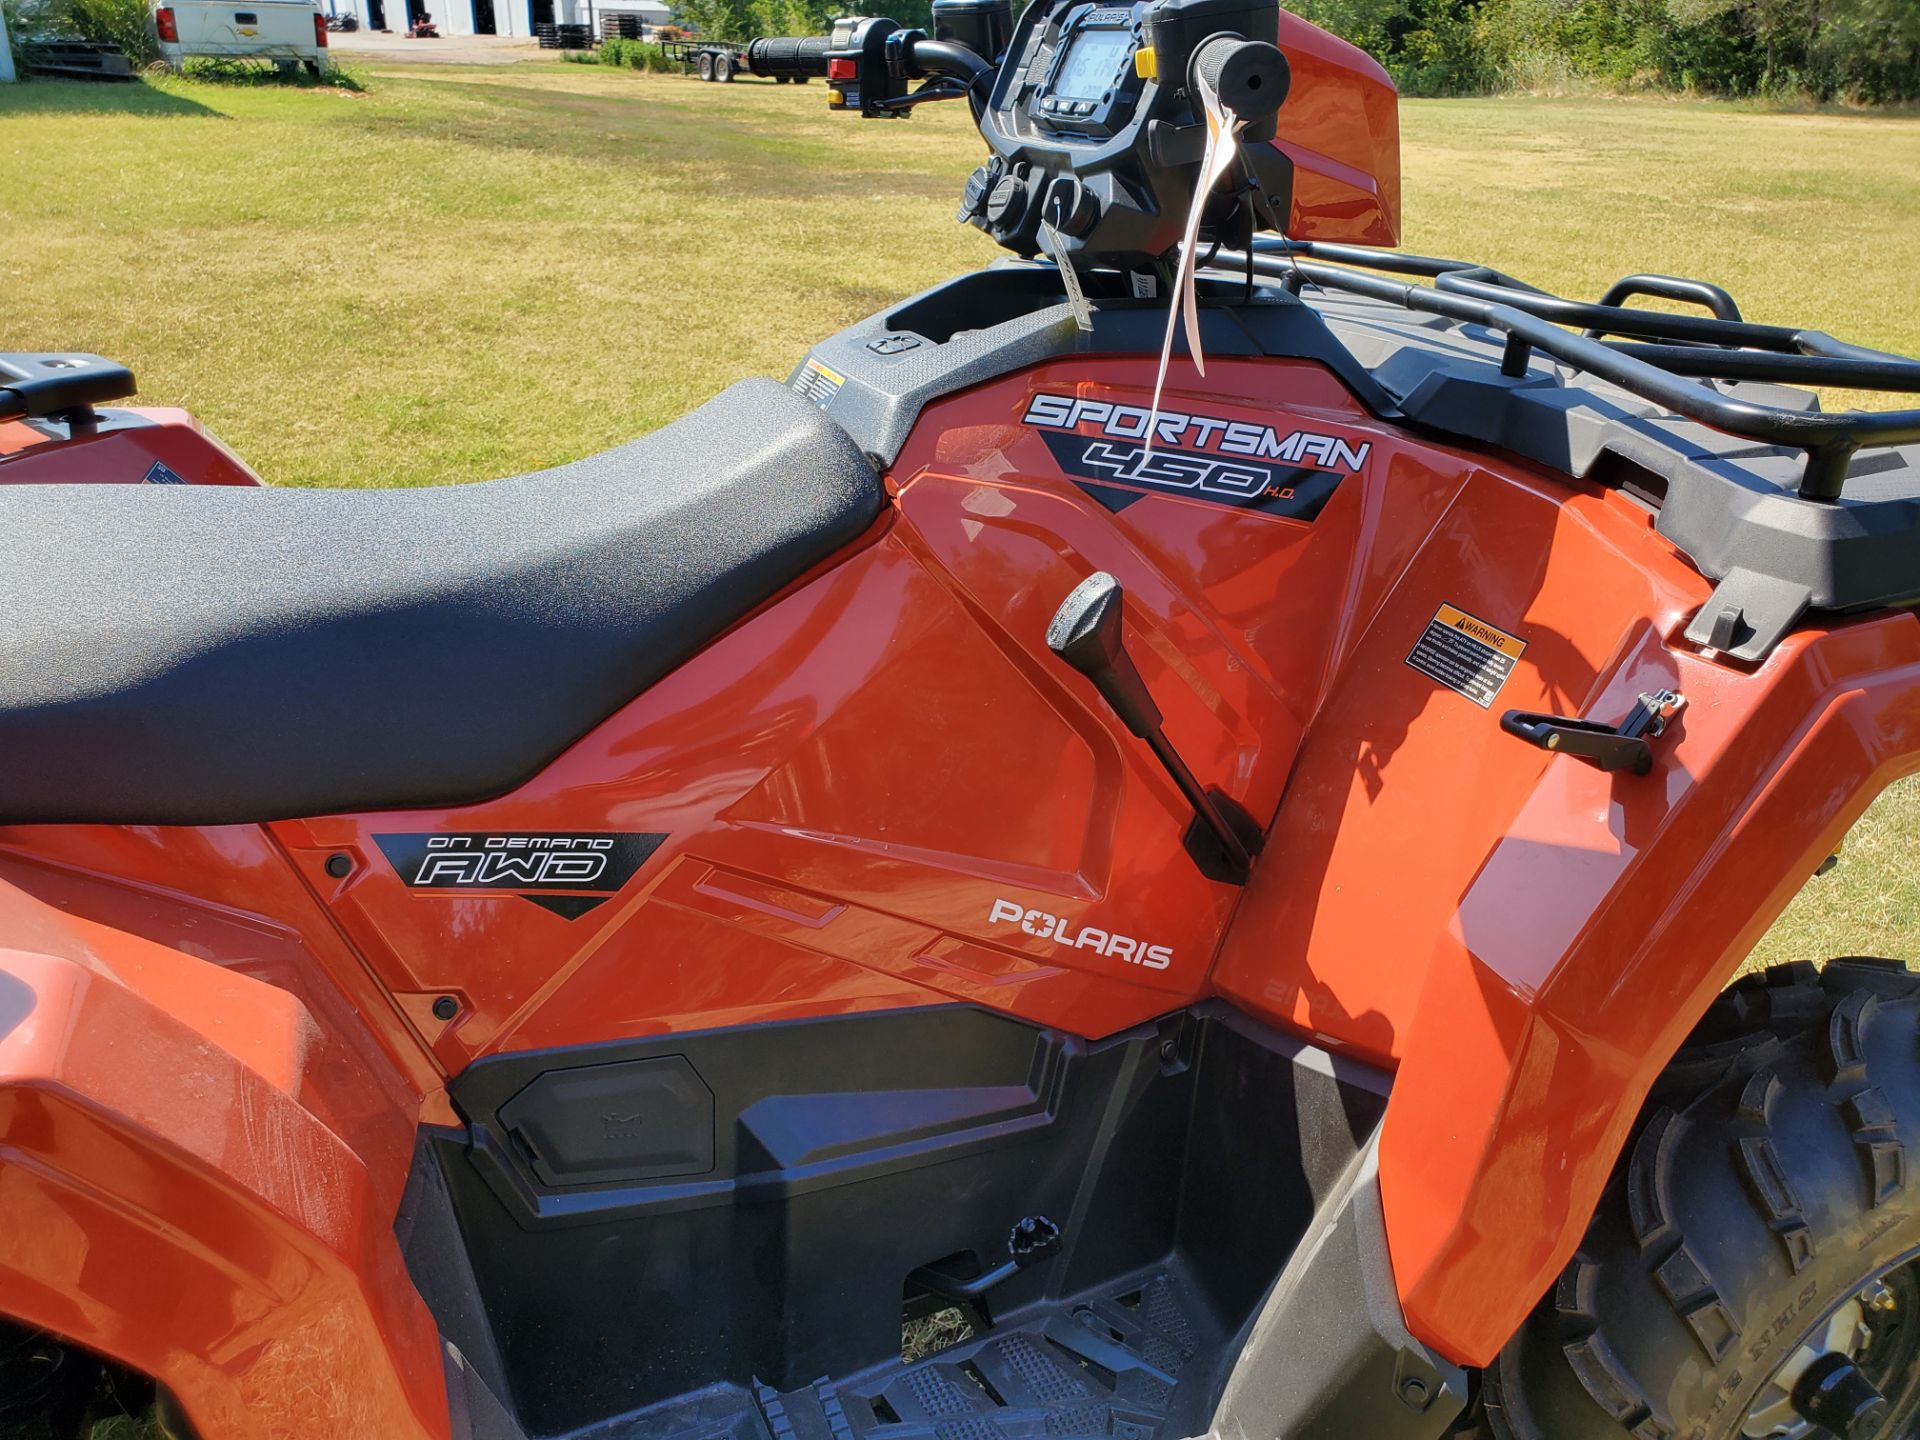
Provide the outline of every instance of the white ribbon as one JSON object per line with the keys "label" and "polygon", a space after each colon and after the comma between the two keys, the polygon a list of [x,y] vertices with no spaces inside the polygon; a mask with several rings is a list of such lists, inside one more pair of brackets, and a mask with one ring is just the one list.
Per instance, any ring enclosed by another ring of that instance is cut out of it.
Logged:
{"label": "white ribbon", "polygon": [[1238,154],[1238,135],[1247,122],[1236,116],[1202,75],[1197,84],[1208,134],[1200,169],[1184,231],[1179,269],[1170,299],[1169,318],[1158,371],[1143,454],[1151,456],[1162,394],[1170,363],[1175,334],[1184,316],[1189,352],[1199,376],[1205,376],[1197,303],[1197,235],[1206,202]]}

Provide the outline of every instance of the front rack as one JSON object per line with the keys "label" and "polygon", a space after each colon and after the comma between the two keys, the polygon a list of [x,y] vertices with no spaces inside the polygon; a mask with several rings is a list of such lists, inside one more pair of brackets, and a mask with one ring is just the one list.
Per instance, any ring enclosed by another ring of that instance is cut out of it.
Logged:
{"label": "front rack", "polygon": [[[1251,256],[1218,256],[1223,270],[1242,264],[1296,292],[1309,283],[1492,329],[1507,338],[1500,370],[1509,377],[1523,376],[1535,349],[1687,418],[1734,436],[1807,452],[1798,494],[1806,500],[1835,501],[1841,497],[1853,454],[1864,447],[1920,441],[1920,410],[1827,413],[1798,411],[1735,398],[1702,381],[1758,381],[1920,394],[1920,361],[1844,343],[1822,332],[1746,322],[1727,291],[1703,282],[1656,275],[1634,275],[1616,282],[1597,304],[1565,300],[1484,265],[1329,243],[1258,237]],[[1701,305],[1710,315],[1673,314],[1625,307],[1621,302],[1639,295]],[[1397,282],[1389,274],[1432,280],[1432,285]]]}

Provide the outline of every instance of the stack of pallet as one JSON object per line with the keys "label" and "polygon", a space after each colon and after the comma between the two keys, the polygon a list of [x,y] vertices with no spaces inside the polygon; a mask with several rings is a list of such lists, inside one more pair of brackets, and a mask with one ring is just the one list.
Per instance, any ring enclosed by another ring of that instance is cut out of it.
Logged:
{"label": "stack of pallet", "polygon": [[632,13],[603,13],[601,17],[601,40],[616,39],[638,40],[643,38],[643,23],[640,15]]}
{"label": "stack of pallet", "polygon": [[47,77],[100,80],[130,80],[133,76],[132,66],[127,56],[113,44],[66,40],[52,41],[37,40],[30,46],[27,67],[30,73]]}
{"label": "stack of pallet", "polygon": [[584,50],[593,48],[594,42],[591,26],[583,24],[565,24],[539,23],[534,27],[538,46],[543,49]]}

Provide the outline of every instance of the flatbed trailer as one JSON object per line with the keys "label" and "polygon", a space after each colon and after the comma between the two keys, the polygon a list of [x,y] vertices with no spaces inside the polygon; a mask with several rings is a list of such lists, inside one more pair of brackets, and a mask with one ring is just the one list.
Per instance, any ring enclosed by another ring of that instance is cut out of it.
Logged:
{"label": "flatbed trailer", "polygon": [[659,42],[665,55],[702,80],[729,84],[737,74],[745,73],[773,79],[778,83],[806,83],[815,74],[825,73],[822,57],[830,42],[827,36],[798,39],[758,40],[746,44],[692,39],[666,40]]}

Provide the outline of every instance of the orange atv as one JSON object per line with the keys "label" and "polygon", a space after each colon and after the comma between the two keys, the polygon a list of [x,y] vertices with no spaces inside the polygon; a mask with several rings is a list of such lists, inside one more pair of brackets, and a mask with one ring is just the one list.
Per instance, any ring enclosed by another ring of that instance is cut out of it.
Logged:
{"label": "orange atv", "polygon": [[[1912,1436],[1920,1397],[1920,980],[1890,961],[1847,959],[1729,983],[1743,956],[1881,788],[1920,762],[1920,412],[1822,413],[1807,386],[1920,391],[1920,364],[1745,320],[1715,286],[1645,275],[1577,304],[1484,268],[1399,255],[1395,95],[1359,52],[1255,0],[940,2],[936,37],[871,18],[757,53],[874,118],[964,100],[988,147],[960,211],[1013,253],[823,341],[784,384],[748,379],[661,432],[570,466],[489,484],[409,492],[270,490],[180,411],[116,409],[133,377],[94,356],[0,356],[0,1375],[0,1436],[71,1440],[94,1414],[154,1397],[165,1433],[204,1440],[1435,1440],[1773,1440]],[[1158,386],[1162,337],[1190,287],[1190,339]]]}

